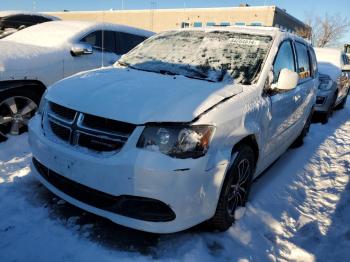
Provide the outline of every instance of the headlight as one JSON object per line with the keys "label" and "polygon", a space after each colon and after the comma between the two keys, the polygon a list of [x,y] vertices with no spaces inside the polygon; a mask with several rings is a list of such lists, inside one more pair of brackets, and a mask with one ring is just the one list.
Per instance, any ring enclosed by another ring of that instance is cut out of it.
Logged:
{"label": "headlight", "polygon": [[37,113],[41,115],[44,113],[47,102],[46,96],[47,92],[47,89],[42,96],[41,99],[38,109]]}
{"label": "headlight", "polygon": [[327,91],[331,89],[332,85],[332,80],[324,79],[326,80],[321,80],[319,87],[319,89],[323,91]]}
{"label": "headlight", "polygon": [[152,151],[157,151],[172,157],[184,159],[187,158],[198,158],[206,154],[207,151],[215,130],[215,126],[204,125],[190,126],[180,125],[168,126],[146,126],[137,144],[137,147]]}

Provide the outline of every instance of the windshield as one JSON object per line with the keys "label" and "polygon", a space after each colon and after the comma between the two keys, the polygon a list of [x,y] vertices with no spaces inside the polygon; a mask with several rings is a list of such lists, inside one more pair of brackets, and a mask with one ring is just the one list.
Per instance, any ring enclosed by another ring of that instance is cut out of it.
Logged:
{"label": "windshield", "polygon": [[252,83],[258,76],[262,65],[269,50],[273,37],[225,31],[189,31],[173,31],[160,34],[147,40],[120,59],[120,64],[129,66],[136,69],[160,73],[182,75],[189,77],[202,79],[215,82],[220,82],[227,76],[231,77],[238,83],[247,85]]}

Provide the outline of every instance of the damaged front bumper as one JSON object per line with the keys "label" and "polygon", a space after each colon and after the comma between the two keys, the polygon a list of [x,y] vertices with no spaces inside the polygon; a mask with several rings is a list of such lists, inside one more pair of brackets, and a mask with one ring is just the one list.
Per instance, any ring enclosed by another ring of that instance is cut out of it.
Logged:
{"label": "damaged front bumper", "polygon": [[29,124],[29,140],[33,154],[32,172],[48,189],[68,202],[83,209],[109,219],[116,223],[139,230],[157,233],[170,233],[187,229],[212,217],[215,212],[217,202],[228,163],[228,159],[217,153],[208,152],[206,156],[196,159],[175,159],[156,152],[152,152],[136,148],[137,140],[142,131],[142,127],[138,127],[120,152],[114,155],[101,157],[78,151],[70,146],[56,143],[44,136],[41,126],[39,116],[35,116]]}

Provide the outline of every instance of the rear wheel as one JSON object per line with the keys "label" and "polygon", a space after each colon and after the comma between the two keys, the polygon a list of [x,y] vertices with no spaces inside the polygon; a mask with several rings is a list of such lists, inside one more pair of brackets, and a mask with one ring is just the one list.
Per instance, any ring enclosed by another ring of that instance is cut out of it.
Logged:
{"label": "rear wheel", "polygon": [[27,125],[30,119],[35,113],[38,107],[40,100],[40,96],[23,88],[17,89],[10,90],[0,93],[0,137],[1,135],[0,141],[6,139],[10,135],[18,135],[23,133],[27,131]]}
{"label": "rear wheel", "polygon": [[238,147],[236,152],[238,153],[226,175],[226,176],[220,195],[215,214],[207,223],[210,229],[213,230],[225,231],[231,226],[235,219],[235,212],[238,207],[243,207],[247,201],[252,180],[255,169],[255,155],[253,149],[245,144]]}

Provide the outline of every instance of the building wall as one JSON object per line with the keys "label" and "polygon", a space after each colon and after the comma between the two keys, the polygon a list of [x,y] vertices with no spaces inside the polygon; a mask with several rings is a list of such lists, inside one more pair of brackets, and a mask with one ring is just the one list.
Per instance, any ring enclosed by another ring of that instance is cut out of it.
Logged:
{"label": "building wall", "polygon": [[289,14],[285,11],[279,8],[275,8],[275,13],[273,22],[273,26],[288,30],[294,32],[301,34],[302,34],[302,36],[306,38],[310,38],[311,36],[311,28],[306,25],[294,17]]}
{"label": "building wall", "polygon": [[201,25],[206,27],[207,23],[219,25],[222,23],[229,23],[232,25],[244,22],[248,25],[255,23],[261,24],[263,26],[272,26],[274,19],[275,9],[274,5],[269,7],[244,7],[222,8],[208,8],[186,9],[173,9],[139,10],[109,11],[77,12],[50,12],[51,15],[54,15],[67,20],[83,20],[102,21],[127,25],[145,29],[157,32],[167,30],[180,28],[187,23],[189,27],[198,26],[200,21]]}

